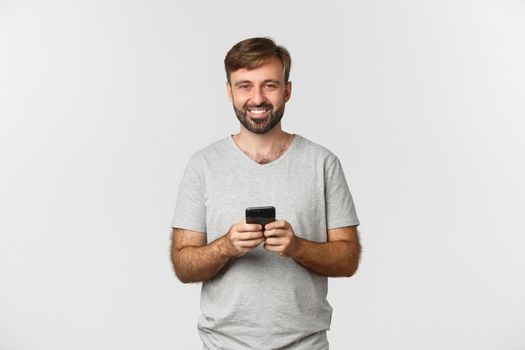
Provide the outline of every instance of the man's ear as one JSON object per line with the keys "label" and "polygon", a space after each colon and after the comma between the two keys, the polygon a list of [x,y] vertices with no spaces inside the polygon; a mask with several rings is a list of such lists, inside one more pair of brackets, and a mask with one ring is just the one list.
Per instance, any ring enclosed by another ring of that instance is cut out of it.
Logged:
{"label": "man's ear", "polygon": [[228,95],[228,97],[230,100],[231,103],[232,101],[232,92],[230,83],[227,80],[226,82],[226,87]]}
{"label": "man's ear", "polygon": [[289,81],[286,83],[285,92],[285,102],[287,102],[290,98],[291,97],[292,83],[293,82]]}

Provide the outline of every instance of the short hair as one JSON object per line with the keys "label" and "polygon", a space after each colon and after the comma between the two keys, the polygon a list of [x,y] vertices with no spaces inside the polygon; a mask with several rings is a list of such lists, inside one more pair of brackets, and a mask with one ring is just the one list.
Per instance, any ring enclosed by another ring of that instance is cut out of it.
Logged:
{"label": "short hair", "polygon": [[233,46],[228,52],[224,60],[227,79],[231,85],[231,72],[242,68],[249,69],[259,68],[268,58],[274,56],[280,59],[283,65],[283,75],[285,83],[288,83],[291,66],[291,58],[289,52],[285,47],[276,45],[272,38],[268,37],[254,37],[241,41]]}

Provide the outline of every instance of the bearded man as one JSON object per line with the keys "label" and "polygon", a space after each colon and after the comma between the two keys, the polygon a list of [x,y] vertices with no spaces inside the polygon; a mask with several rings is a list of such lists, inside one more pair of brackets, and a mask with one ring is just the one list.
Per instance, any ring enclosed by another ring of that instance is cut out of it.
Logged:
{"label": "bearded man", "polygon": [[[357,228],[359,221],[340,161],[333,152],[303,136],[282,131],[281,121],[293,87],[289,78],[291,63],[290,53],[270,38],[251,38],[239,42],[230,49],[224,60],[227,80],[226,88],[236,116],[240,123],[240,131],[217,141],[193,153],[187,164],[180,183],[172,224],[172,242],[171,257],[176,275],[184,283],[201,282],[201,315],[198,322],[198,330],[204,349],[329,349],[326,331],[330,328],[332,308],[326,299],[329,277],[350,277],[357,271],[361,250]],[[264,225],[246,222],[245,209],[257,206],[273,206],[277,212],[275,220]]]}

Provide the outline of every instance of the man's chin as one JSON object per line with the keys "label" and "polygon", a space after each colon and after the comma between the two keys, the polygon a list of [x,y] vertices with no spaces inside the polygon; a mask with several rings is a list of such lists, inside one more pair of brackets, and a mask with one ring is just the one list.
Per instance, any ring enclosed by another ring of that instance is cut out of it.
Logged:
{"label": "man's chin", "polygon": [[268,129],[268,122],[258,123],[252,122],[248,122],[249,125],[245,125],[246,128],[251,132],[257,134],[264,134],[270,131],[272,129]]}
{"label": "man's chin", "polygon": [[257,134],[263,134],[268,132],[269,131],[265,123],[265,125],[258,124],[254,124],[256,125],[250,125],[250,126],[249,130]]}

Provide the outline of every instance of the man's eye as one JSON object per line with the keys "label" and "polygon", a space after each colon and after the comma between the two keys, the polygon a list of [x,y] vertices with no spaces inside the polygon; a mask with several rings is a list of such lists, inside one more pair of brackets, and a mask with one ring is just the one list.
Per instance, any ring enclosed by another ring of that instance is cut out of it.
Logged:
{"label": "man's eye", "polygon": [[246,85],[239,85],[239,88],[242,89],[246,89],[250,86]]}
{"label": "man's eye", "polygon": [[276,88],[276,85],[274,84],[267,84],[267,87],[270,88]]}

